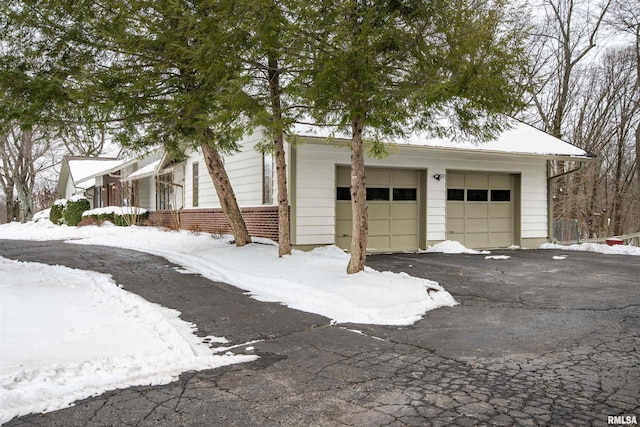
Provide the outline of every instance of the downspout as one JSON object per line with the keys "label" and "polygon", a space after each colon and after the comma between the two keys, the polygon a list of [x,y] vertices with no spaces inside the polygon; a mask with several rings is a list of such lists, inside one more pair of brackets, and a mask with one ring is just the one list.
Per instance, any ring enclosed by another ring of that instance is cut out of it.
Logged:
{"label": "downspout", "polygon": [[[550,242],[554,241],[553,240],[553,201],[552,182],[557,179],[567,175],[575,173],[579,171],[583,168],[585,162],[580,160],[577,168],[552,176],[548,177],[547,189],[548,197],[548,237]],[[551,172],[551,160],[547,160],[547,164],[548,176]],[[579,234],[578,236],[578,244],[579,242]]]}

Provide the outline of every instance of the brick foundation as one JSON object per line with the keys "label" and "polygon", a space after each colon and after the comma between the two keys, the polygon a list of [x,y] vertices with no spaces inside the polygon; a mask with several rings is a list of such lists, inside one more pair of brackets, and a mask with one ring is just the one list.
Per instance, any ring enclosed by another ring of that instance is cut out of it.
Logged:
{"label": "brick foundation", "polygon": [[[205,232],[216,234],[231,234],[231,230],[223,213],[221,208],[185,209],[179,211],[163,210],[150,212],[149,222],[154,225],[158,225],[170,228],[176,229],[178,224],[180,229]],[[266,206],[262,207],[241,208],[242,214],[249,233],[252,237],[261,237],[273,240],[278,241],[278,206]],[[179,214],[179,222],[177,217]]]}

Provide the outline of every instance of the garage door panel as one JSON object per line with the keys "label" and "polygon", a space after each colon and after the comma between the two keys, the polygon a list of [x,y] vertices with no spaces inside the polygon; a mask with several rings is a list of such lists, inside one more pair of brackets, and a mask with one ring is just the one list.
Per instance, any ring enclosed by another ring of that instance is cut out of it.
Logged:
{"label": "garage door panel", "polygon": [[386,251],[391,250],[390,236],[369,236],[367,245],[367,249],[379,251]]}
{"label": "garage door panel", "polygon": [[396,202],[391,204],[391,214],[392,218],[397,219],[411,219],[415,220],[418,219],[418,206],[417,202]]}
{"label": "garage door panel", "polygon": [[488,234],[485,231],[480,233],[466,233],[465,241],[466,246],[480,248],[489,246]]}
{"label": "garage door panel", "polygon": [[338,167],[336,176],[337,182],[337,186],[344,186],[348,187],[350,186],[351,174],[350,167]]}
{"label": "garage door panel", "polygon": [[465,186],[465,175],[460,173],[452,172],[448,172],[446,175],[446,179],[448,188],[464,188]]}
{"label": "garage door panel", "polygon": [[369,236],[382,236],[390,234],[390,219],[378,220],[372,220],[370,219],[368,223],[369,225]]}
{"label": "garage door panel", "polygon": [[391,222],[391,234],[395,236],[396,235],[416,235],[417,237],[418,232],[417,225],[417,221],[409,219],[407,220],[399,219],[401,220],[393,219]]}
{"label": "garage door panel", "polygon": [[489,221],[487,218],[483,219],[475,218],[467,218],[465,225],[465,231],[469,233],[482,232],[486,233],[489,229]]}
{"label": "garage door panel", "polygon": [[511,232],[512,228],[512,223],[511,218],[491,218],[489,221],[489,230],[491,233],[498,232]]}
{"label": "garage door panel", "polygon": [[489,207],[488,203],[476,202],[471,202],[466,205],[466,218],[487,218],[489,215]]}
{"label": "garage door panel", "polygon": [[381,203],[379,202],[368,202],[368,216],[370,220],[381,219],[388,219],[390,216],[390,203],[386,202]]}
{"label": "garage door panel", "polygon": [[489,239],[489,245],[493,247],[497,246],[504,247],[509,246],[513,244],[511,232],[497,233],[491,232]]}
{"label": "garage door panel", "polygon": [[489,178],[487,174],[465,174],[465,183],[466,187],[477,188],[489,188]]}
{"label": "garage door panel", "polygon": [[393,182],[393,187],[404,187],[415,188],[418,178],[418,172],[414,170],[394,170],[392,174]]}
{"label": "garage door panel", "polygon": [[460,233],[455,232],[453,233],[449,232],[448,234],[447,232],[447,238],[448,240],[452,240],[460,242],[465,242],[465,236],[464,232]]}
{"label": "garage door panel", "polygon": [[510,175],[498,174],[490,174],[489,177],[489,187],[496,189],[507,189],[511,188],[512,179]]}
{"label": "garage door panel", "polygon": [[490,217],[495,218],[512,218],[512,208],[511,203],[505,202],[501,202],[499,203],[491,203],[490,207],[489,212]]}
{"label": "garage door panel", "polygon": [[350,248],[351,242],[351,237],[347,236],[337,236],[336,239],[336,245],[341,248],[348,249]]}
{"label": "garage door panel", "polygon": [[417,234],[415,235],[400,236],[392,235],[391,238],[391,247],[395,250],[414,250],[418,245],[418,238]]}
{"label": "garage door panel", "polygon": [[446,222],[447,238],[459,241],[468,247],[477,248],[489,247],[508,246],[513,243],[514,228],[513,213],[513,187],[514,181],[512,175],[503,173],[457,172],[447,172],[447,189],[464,189],[464,197],[460,198],[461,194],[452,192],[446,193],[453,199],[446,202]]}
{"label": "garage door panel", "polygon": [[451,219],[447,221],[447,229],[455,233],[464,233],[465,229],[465,219],[463,218],[457,218],[455,219]]}
{"label": "garage door panel", "polygon": [[366,183],[367,187],[390,187],[391,183],[391,174],[390,170],[373,168],[374,169],[366,169],[365,173],[366,177]]}
{"label": "garage door panel", "polygon": [[352,232],[352,221],[346,220],[337,220],[336,223],[336,235],[339,236],[350,236]]}
{"label": "garage door panel", "polygon": [[336,217],[339,218],[351,218],[352,215],[352,211],[351,202],[337,202],[336,205]]}
{"label": "garage door panel", "polygon": [[[374,168],[365,168],[367,188],[387,189],[391,200],[369,200],[367,204],[368,208],[369,232],[368,249],[380,251],[401,250],[414,250],[419,248],[419,201],[415,200],[419,194],[419,172],[415,170],[409,170]],[[350,246],[352,226],[351,218],[352,212],[351,202],[337,200],[335,214],[336,245],[348,249]],[[336,174],[337,179],[336,187],[348,187],[350,183],[350,167],[338,167]]]}
{"label": "garage door panel", "polygon": [[448,202],[446,206],[446,213],[448,218],[465,218],[465,206],[464,202],[460,203],[461,202]]}

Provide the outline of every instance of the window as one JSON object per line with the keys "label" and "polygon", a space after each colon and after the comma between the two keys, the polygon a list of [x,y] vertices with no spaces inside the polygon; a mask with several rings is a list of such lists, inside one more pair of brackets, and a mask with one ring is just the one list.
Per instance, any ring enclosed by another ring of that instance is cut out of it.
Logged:
{"label": "window", "polygon": [[494,202],[509,202],[510,200],[510,190],[491,190],[491,201]]}
{"label": "window", "polygon": [[349,187],[337,187],[336,195],[336,199],[339,201],[349,201],[351,200],[350,189]]}
{"label": "window", "polygon": [[199,207],[199,164],[196,162],[192,164],[192,207]]}
{"label": "window", "polygon": [[263,153],[263,191],[262,204],[273,204],[273,156],[268,153]]}
{"label": "window", "polygon": [[447,189],[447,200],[452,201],[464,201],[464,189]]}
{"label": "window", "polygon": [[390,193],[389,188],[366,188],[366,201],[390,201]]}
{"label": "window", "polygon": [[467,192],[467,201],[474,202],[483,202],[488,201],[488,190],[484,189],[468,189]]}
{"label": "window", "polygon": [[393,188],[393,201],[417,201],[417,188]]}
{"label": "window", "polygon": [[[366,188],[366,201],[390,201],[390,188]],[[350,187],[337,187],[336,192],[336,199],[339,201],[351,201]]]}
{"label": "window", "polygon": [[156,183],[156,208],[159,210],[163,210],[172,209],[173,187],[171,184],[173,180],[172,174],[165,174],[158,177]]}

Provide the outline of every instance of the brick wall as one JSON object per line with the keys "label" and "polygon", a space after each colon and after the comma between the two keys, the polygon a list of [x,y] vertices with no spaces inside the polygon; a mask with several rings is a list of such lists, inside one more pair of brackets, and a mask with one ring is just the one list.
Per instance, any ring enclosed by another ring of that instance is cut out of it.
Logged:
{"label": "brick wall", "polygon": [[[178,214],[174,211],[166,210],[154,211],[150,212],[149,222],[153,224],[175,229],[178,223],[176,215],[179,215],[179,228],[187,230],[206,232],[216,234],[231,234],[231,230],[223,213],[220,208],[212,208],[206,209],[189,209],[181,210]],[[263,207],[241,208],[244,220],[250,235],[254,237],[263,237],[278,241],[278,206],[267,206]]]}

